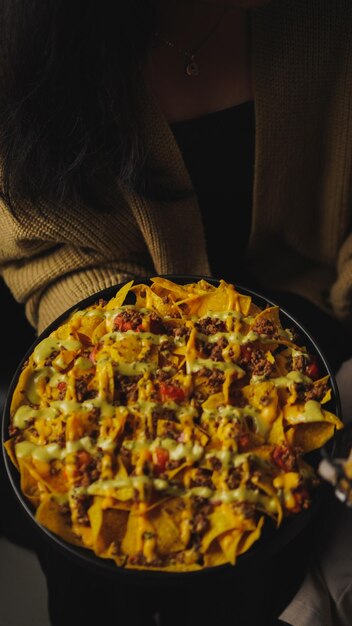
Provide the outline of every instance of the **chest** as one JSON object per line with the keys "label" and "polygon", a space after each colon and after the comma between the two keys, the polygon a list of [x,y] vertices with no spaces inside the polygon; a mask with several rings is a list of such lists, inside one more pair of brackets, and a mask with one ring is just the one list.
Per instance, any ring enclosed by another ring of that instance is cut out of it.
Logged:
{"label": "chest", "polygon": [[177,42],[157,35],[154,45],[150,48],[146,72],[147,80],[168,122],[192,119],[212,112],[228,108],[252,98],[250,51],[250,35],[248,17],[245,11],[230,14],[222,22],[214,35],[199,46],[195,45],[194,49],[180,47]]}

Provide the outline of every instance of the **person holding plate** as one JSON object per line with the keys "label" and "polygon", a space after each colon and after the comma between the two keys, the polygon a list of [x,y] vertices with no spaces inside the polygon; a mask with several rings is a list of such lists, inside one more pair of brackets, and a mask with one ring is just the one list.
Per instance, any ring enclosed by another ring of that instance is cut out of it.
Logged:
{"label": "person holding plate", "polygon": [[[352,319],[352,235],[350,231],[352,131],[351,115],[352,7],[347,0],[143,0],[65,3],[61,1],[3,3],[1,10],[0,135],[1,183],[0,225],[2,233],[0,272],[16,299],[24,305],[27,317],[38,333],[69,307],[90,294],[129,278],[159,274],[211,275],[265,292],[315,332],[335,372],[351,352],[349,339]],[[278,606],[270,601],[266,620],[276,619],[288,598],[280,591]],[[47,558],[49,589],[54,576]]]}

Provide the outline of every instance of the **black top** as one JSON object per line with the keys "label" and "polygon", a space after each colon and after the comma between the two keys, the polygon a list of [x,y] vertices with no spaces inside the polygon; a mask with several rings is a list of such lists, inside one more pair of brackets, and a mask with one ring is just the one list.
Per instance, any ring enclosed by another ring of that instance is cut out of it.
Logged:
{"label": "black top", "polygon": [[[178,144],[198,198],[205,229],[207,248],[211,270],[214,277],[226,279],[236,283],[247,284],[244,260],[251,227],[252,196],[254,169],[255,130],[254,107],[253,100],[230,108],[189,120],[170,124],[171,128]],[[229,225],[234,222],[234,228]]]}

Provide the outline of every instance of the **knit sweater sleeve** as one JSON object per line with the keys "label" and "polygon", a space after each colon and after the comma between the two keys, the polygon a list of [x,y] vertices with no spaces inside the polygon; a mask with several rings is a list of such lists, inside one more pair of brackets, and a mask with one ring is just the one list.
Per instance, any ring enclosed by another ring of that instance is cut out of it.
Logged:
{"label": "knit sweater sleeve", "polygon": [[2,242],[0,248],[0,272],[17,301],[24,304],[27,317],[32,325],[40,332],[59,315],[82,299],[104,288],[115,284],[130,277],[151,275],[153,268],[146,245],[135,220],[126,205],[122,203],[119,209],[101,213],[93,210],[71,207],[57,211],[46,209],[35,211],[27,205],[21,206],[15,218],[4,204],[0,204],[0,229]]}
{"label": "knit sweater sleeve", "polygon": [[346,323],[352,332],[352,232],[346,239],[341,247],[338,258],[337,269],[337,276],[330,292],[330,299],[332,307],[337,317]]}

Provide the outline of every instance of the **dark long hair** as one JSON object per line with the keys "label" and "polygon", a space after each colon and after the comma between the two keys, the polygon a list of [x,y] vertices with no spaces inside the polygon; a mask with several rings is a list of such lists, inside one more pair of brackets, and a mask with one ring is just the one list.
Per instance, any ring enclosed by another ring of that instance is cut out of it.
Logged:
{"label": "dark long hair", "polygon": [[0,138],[1,194],[11,208],[14,198],[22,197],[34,203],[57,202],[94,198],[94,181],[112,173],[128,186],[134,186],[139,177],[144,157],[139,131],[136,96],[140,70],[147,48],[153,24],[153,0],[0,0]]}

